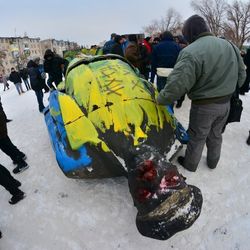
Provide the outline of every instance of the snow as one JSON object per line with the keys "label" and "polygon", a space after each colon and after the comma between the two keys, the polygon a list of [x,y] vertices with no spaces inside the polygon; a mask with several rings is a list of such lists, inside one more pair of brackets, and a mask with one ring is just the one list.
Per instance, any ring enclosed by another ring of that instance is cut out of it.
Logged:
{"label": "snow", "polygon": [[[193,173],[189,172],[178,166],[179,171],[187,178],[187,183],[197,186],[201,189],[204,201],[200,217],[189,229],[178,233],[166,241],[159,241],[141,236],[136,229],[135,220],[137,210],[134,206],[128,188],[127,180],[123,178],[96,180],[76,180],[65,177],[57,165],[48,134],[43,115],[39,113],[34,91],[29,91],[19,97],[13,85],[11,85],[11,89],[3,93],[1,85],[1,95],[3,106],[8,117],[13,120],[8,126],[9,136],[16,145],[27,154],[30,168],[15,177],[22,182],[22,190],[26,192],[27,196],[24,200],[14,206],[9,205],[8,200],[11,196],[0,186],[0,229],[4,235],[0,242],[0,250],[45,250],[49,249],[58,250],[94,250],[98,249],[107,250],[117,249],[122,250],[142,249],[147,250],[183,249],[187,250],[202,249],[238,249],[242,250],[249,249],[250,229],[250,147],[246,143],[247,138],[250,127],[250,94],[242,96],[244,107],[241,123],[229,124],[224,136],[221,159],[218,166],[215,170],[207,169],[205,160],[206,152],[205,149],[197,171]],[[176,117],[187,127],[190,102],[185,99],[184,106],[176,111]],[[0,162],[12,172],[13,166],[11,160],[1,151]]]}

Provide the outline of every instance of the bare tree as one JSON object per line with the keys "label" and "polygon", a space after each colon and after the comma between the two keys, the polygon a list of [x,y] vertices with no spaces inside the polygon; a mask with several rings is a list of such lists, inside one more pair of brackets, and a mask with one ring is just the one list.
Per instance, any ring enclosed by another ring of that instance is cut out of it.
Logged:
{"label": "bare tree", "polygon": [[223,31],[222,27],[224,22],[224,18],[226,11],[226,6],[227,6],[224,0],[202,0],[196,1],[198,0],[193,0],[191,3],[192,8],[196,11],[202,16],[204,17],[207,22],[212,33],[213,33],[217,36],[221,35]]}
{"label": "bare tree", "polygon": [[143,31],[147,34],[151,36],[156,35],[154,34],[160,33],[159,28],[159,22],[158,20],[154,20],[147,26],[143,27]]}
{"label": "bare tree", "polygon": [[241,1],[234,1],[232,5],[228,4],[227,7],[227,22],[224,23],[224,36],[228,39],[235,43],[239,48],[242,48],[244,42],[248,40],[250,37],[250,2],[246,3],[244,3]]}
{"label": "bare tree", "polygon": [[169,9],[168,9],[165,16],[160,18],[159,20],[154,20],[147,26],[143,27],[144,32],[152,36],[152,35],[156,34],[161,33],[167,30],[172,31],[173,31],[178,27],[180,26],[181,20],[181,16],[175,9],[171,8]]}

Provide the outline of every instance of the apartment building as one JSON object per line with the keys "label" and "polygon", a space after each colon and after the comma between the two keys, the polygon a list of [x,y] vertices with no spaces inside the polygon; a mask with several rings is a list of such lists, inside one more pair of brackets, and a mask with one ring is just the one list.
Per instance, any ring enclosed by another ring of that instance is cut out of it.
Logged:
{"label": "apartment building", "polygon": [[38,57],[43,58],[44,53],[46,49],[50,49],[58,54],[58,55],[63,56],[63,51],[68,50],[72,50],[80,47],[74,42],[52,39],[40,40],[40,38],[31,38],[27,36],[22,37],[0,37],[0,74],[10,74],[11,68],[13,67],[17,69],[26,65],[29,60]]}

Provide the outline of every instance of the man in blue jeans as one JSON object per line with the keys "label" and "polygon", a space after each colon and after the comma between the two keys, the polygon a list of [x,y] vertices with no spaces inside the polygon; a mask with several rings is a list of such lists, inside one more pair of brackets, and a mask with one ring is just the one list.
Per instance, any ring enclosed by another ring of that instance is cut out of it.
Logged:
{"label": "man in blue jeans", "polygon": [[18,72],[16,72],[14,68],[11,68],[11,73],[9,77],[9,80],[14,83],[19,95],[20,95],[25,92],[23,90],[22,87],[22,81],[20,76]]}

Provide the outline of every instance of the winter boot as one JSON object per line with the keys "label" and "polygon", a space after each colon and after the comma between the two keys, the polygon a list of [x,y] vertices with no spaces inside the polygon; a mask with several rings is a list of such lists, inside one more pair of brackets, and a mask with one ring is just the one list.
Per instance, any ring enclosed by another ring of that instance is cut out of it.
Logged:
{"label": "winter boot", "polygon": [[20,173],[27,169],[28,168],[29,168],[28,164],[23,160],[21,160],[17,165],[17,166],[18,167],[14,168],[13,173],[16,174]]}
{"label": "winter boot", "polygon": [[12,196],[12,197],[9,201],[10,204],[13,205],[17,203],[23,199],[25,198],[25,193],[20,190],[18,191],[21,191],[17,194]]}

